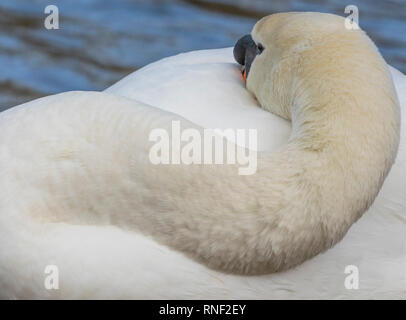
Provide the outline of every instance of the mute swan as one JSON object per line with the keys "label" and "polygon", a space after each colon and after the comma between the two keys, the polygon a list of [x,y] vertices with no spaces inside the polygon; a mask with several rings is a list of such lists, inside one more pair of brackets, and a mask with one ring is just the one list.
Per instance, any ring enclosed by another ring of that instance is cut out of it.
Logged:
{"label": "mute swan", "polygon": [[[398,160],[371,210],[350,231],[347,237],[333,249],[287,272],[266,276],[249,278],[222,274],[208,269],[157,243],[138,234],[126,232],[110,226],[83,226],[60,224],[41,226],[35,226],[24,220],[20,224],[10,211],[3,210],[9,204],[14,204],[10,200],[19,198],[18,189],[14,192],[7,189],[7,196],[2,202],[2,211],[9,214],[0,222],[3,248],[10,248],[0,252],[0,278],[3,297],[46,297],[52,295],[56,297],[152,297],[159,298],[190,297],[245,298],[288,297],[338,297],[342,296],[367,297],[377,293],[383,296],[398,296],[404,292],[404,277],[405,257],[403,235],[404,225],[397,220],[404,211],[405,205],[400,185],[405,177],[404,163],[398,161],[405,157],[401,145]],[[212,52],[194,53],[171,59],[183,60],[189,63],[195,55],[196,60],[218,55],[226,64],[217,64],[218,73],[225,72],[233,78],[237,71],[230,63],[230,50]],[[57,291],[48,291],[43,288],[43,269],[45,261],[60,265],[61,289]],[[346,290],[343,286],[343,264],[354,264],[360,267],[361,287],[359,291]],[[91,104],[104,104],[99,99],[114,101],[122,110],[129,102],[109,96],[100,97],[96,95],[90,98]],[[51,103],[61,99],[60,104],[78,94],[72,93],[65,96],[57,95]],[[386,232],[399,235],[396,239],[386,239],[387,234],[379,234],[383,226]],[[392,249],[387,253],[378,246],[384,242]],[[399,85],[405,84],[404,77],[397,73]],[[30,104],[44,105],[44,98]],[[16,234],[15,228],[20,225],[22,234]],[[167,60],[167,69],[171,67],[173,61]],[[372,211],[374,219],[365,220]],[[35,201],[35,193],[27,198]],[[150,74],[149,79],[161,77]],[[155,65],[166,66],[164,61]],[[3,186],[8,186],[7,181],[3,179]],[[51,145],[59,141],[50,139]],[[114,87],[107,90],[114,93]],[[391,190],[385,194],[388,185]],[[365,258],[365,250],[370,256]],[[233,86],[238,81],[232,80]],[[3,171],[3,178],[8,175]],[[119,283],[116,288],[112,283]],[[389,213],[383,217],[382,212]],[[3,148],[2,157],[6,154]],[[388,274],[382,272],[390,270]]]}

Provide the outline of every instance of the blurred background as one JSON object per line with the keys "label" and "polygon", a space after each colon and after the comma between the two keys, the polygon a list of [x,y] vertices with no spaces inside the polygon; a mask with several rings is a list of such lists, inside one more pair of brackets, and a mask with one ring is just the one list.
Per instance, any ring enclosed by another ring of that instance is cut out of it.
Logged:
{"label": "blurred background", "polygon": [[[388,63],[406,74],[406,0],[352,0],[348,2],[340,0],[128,0],[0,0],[0,110],[43,96],[69,90],[102,90],[133,71],[149,63],[164,57],[191,50],[233,46],[240,36],[249,32],[256,21],[261,17],[271,13],[286,11],[316,11],[333,13],[343,15],[345,6],[351,4],[357,5],[359,10],[359,24],[375,42]],[[48,30],[44,27],[45,7],[52,4],[59,8],[59,30]]]}

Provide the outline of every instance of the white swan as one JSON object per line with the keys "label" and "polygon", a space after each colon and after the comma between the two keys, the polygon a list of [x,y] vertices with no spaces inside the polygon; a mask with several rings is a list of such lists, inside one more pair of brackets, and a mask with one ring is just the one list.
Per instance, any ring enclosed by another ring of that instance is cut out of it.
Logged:
{"label": "white swan", "polygon": [[[367,296],[376,293],[383,295],[399,295],[403,290],[400,271],[404,268],[404,253],[395,239],[391,242],[392,246],[389,256],[397,254],[398,259],[388,259],[384,252],[375,252],[377,243],[382,243],[383,238],[378,233],[372,237],[367,233],[372,230],[382,228],[381,222],[391,227],[389,232],[401,235],[402,225],[386,217],[384,221],[375,221],[368,224],[354,240],[352,244],[361,244],[361,251],[353,248],[347,252],[341,248],[346,241],[351,248],[347,240],[353,232],[367,217],[359,221],[352,229],[344,241],[328,252],[290,271],[270,276],[248,278],[226,275],[209,270],[186,258],[141,236],[108,227],[71,226],[62,224],[47,227],[52,232],[36,234],[32,224],[23,229],[27,221],[22,221],[20,227],[23,235],[16,233],[15,228],[18,224],[11,214],[1,219],[3,248],[10,248],[0,252],[1,289],[4,297],[44,297],[54,294],[61,297],[129,297],[255,297],[259,298],[292,296],[297,297],[337,297],[341,295]],[[62,283],[60,291],[50,292],[43,288],[43,261],[59,265]],[[343,284],[343,264],[354,264],[360,266],[361,278],[361,288],[359,292],[345,290]],[[402,168],[401,166],[392,186],[394,192],[390,194],[401,207],[395,214],[402,213],[402,196],[399,197]],[[373,287],[382,280],[381,263],[390,264],[392,274],[385,275],[393,281],[383,281],[383,287]],[[2,204],[2,214],[7,204],[7,200],[17,199],[19,190],[10,189]],[[236,71],[235,65],[225,64],[216,66],[226,74],[234,75]],[[364,263],[356,255],[366,249],[374,255]],[[369,213],[373,212],[392,176],[393,171],[376,202]],[[366,274],[366,278],[373,281],[365,283],[372,291],[363,289],[362,274]],[[391,204],[388,199],[383,199],[382,209],[386,211]],[[192,54],[192,58],[210,56],[209,52]],[[326,284],[326,274],[333,284],[323,289],[323,284]],[[216,52],[230,61],[230,55],[223,51]],[[341,258],[349,260],[341,265],[333,260]],[[375,257],[379,261],[376,270],[371,264]],[[368,271],[373,269],[379,276],[374,279]],[[122,100],[118,103],[120,108],[125,108],[126,101]],[[5,179],[4,187],[12,187],[10,181]],[[104,96],[101,99],[110,99],[116,103],[116,98]],[[21,108],[22,117],[27,117],[27,113]],[[321,270],[321,274],[315,276],[315,269]],[[119,281],[117,288],[110,284]],[[50,140],[51,144],[57,144],[58,140]],[[335,252],[327,261],[325,257]],[[402,157],[402,145],[398,159]],[[188,61],[190,57],[184,56],[184,61]],[[92,99],[98,103],[96,94]],[[67,99],[76,94],[68,94]],[[35,199],[35,194],[31,194],[31,199]],[[8,173],[2,173],[6,179]],[[6,156],[3,148],[2,157]],[[164,267],[160,261],[165,260]],[[398,167],[396,163],[393,172]],[[61,99],[61,95],[54,99]],[[238,83],[232,80],[233,85]],[[64,156],[69,157],[69,152]]]}

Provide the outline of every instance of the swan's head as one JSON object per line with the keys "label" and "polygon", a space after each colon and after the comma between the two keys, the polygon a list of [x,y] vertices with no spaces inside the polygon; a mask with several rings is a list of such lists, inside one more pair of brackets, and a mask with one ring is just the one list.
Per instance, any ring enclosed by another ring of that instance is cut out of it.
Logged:
{"label": "swan's head", "polygon": [[[300,24],[300,20],[296,19],[297,13],[282,13],[271,15],[263,18],[256,23],[253,28],[251,33],[244,36],[237,41],[233,51],[235,60],[242,65],[243,78],[249,91],[254,94],[263,108],[285,118],[290,118],[285,110],[276,110],[272,107],[275,96],[283,94],[282,92],[273,92],[275,87],[279,91],[283,88],[289,87],[289,74],[291,74],[291,53],[296,51],[295,48],[300,47],[307,38],[300,29],[294,26]],[[276,81],[279,85],[273,85]],[[285,77],[287,81],[281,79]]]}
{"label": "swan's head", "polygon": [[[283,101],[276,100],[281,97],[288,97],[288,93],[282,90],[292,87],[295,74],[301,66],[301,57],[302,53],[310,50],[322,42],[325,37],[333,33],[349,31],[345,29],[344,18],[335,15],[309,12],[291,12],[287,13],[279,13],[264,17],[255,24],[250,34],[244,36],[238,40],[234,48],[234,59],[243,66],[243,75],[248,90],[255,95],[262,107],[284,118],[289,118],[287,110],[283,109]],[[282,105],[281,109],[275,109],[275,105]],[[318,51],[314,51],[316,57]]]}
{"label": "swan's head", "polygon": [[[234,47],[233,53],[236,61],[243,66],[242,71],[244,79],[248,87],[249,82],[252,82],[252,79],[257,77],[259,73],[264,74],[271,68],[272,62],[276,59],[273,59],[277,49],[275,35],[279,30],[276,22],[282,17],[291,14],[275,14],[263,18],[256,23],[251,33],[243,36],[237,42]],[[255,74],[254,77],[250,75]]]}

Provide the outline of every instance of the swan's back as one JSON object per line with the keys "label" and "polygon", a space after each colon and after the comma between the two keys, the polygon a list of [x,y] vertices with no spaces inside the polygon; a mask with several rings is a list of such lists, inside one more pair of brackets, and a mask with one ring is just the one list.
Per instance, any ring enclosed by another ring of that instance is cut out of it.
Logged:
{"label": "swan's back", "polygon": [[[406,225],[406,202],[402,190],[406,175],[406,155],[405,144],[406,132],[403,125],[398,157],[374,204],[361,220],[354,225],[344,240],[332,249],[289,271],[261,277],[240,277],[215,272],[141,235],[110,226],[73,225],[64,223],[34,224],[17,216],[18,212],[11,209],[12,202],[30,203],[36,195],[20,197],[19,190],[12,188],[14,177],[4,169],[1,173],[1,190],[8,190],[3,194],[0,204],[0,289],[0,298],[46,298],[51,297],[64,298],[254,298],[338,298],[405,297],[406,280],[404,272],[406,265],[405,229]],[[60,272],[60,289],[52,291],[44,289],[44,267],[49,264],[58,265]],[[360,290],[347,290],[344,286],[345,275],[344,270],[347,265],[356,265],[360,272]],[[153,74],[143,74],[157,87],[163,86],[158,70],[169,70],[171,63],[171,58],[161,62]],[[230,49],[213,52],[221,64],[232,59]],[[399,91],[406,82],[405,77],[397,74],[395,83]],[[159,95],[158,90],[154,97],[156,106],[166,100],[165,94]],[[202,92],[202,99],[195,99],[196,105],[190,103],[190,108],[199,107],[199,101],[204,100],[208,92]],[[22,165],[28,172],[35,169],[28,159]],[[406,94],[398,91],[403,110],[406,102]],[[10,152],[2,148],[0,161],[6,159]],[[222,70],[230,76],[235,70],[227,67]],[[7,122],[7,114],[1,114],[2,120]],[[210,56],[210,50],[198,56]],[[266,134],[259,139],[273,139]],[[214,79],[207,73],[207,81]],[[185,91],[189,82],[183,82]],[[138,92],[136,82],[133,91]],[[401,120],[406,120],[403,111]],[[166,94],[174,94],[173,89]],[[189,62],[187,53],[184,58]],[[239,114],[237,108],[233,114]],[[46,164],[42,167],[46,173]],[[131,81],[126,85],[131,88]],[[233,94],[238,95],[238,89]]]}

